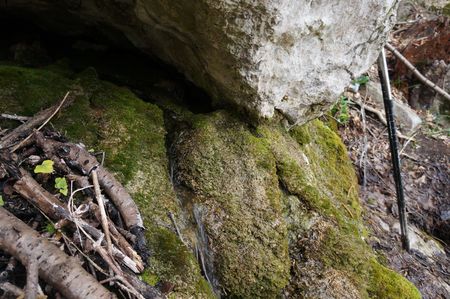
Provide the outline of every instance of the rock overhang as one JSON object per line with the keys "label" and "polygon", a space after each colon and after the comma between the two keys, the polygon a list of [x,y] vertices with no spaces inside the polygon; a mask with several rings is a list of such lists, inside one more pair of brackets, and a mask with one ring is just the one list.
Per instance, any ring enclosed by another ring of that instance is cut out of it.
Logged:
{"label": "rock overhang", "polygon": [[[35,21],[50,30],[73,32],[86,30],[93,26],[107,33],[111,39],[119,39],[118,34],[125,36],[135,47],[153,55],[174,66],[190,80],[203,89],[217,102],[231,103],[258,117],[271,118],[277,110],[292,123],[302,123],[319,116],[330,107],[353,78],[366,71],[376,59],[389,31],[394,23],[397,0],[363,0],[303,1],[285,0],[279,1],[267,0],[263,1],[245,0],[241,1],[217,0],[186,1],[175,3],[163,0],[101,1],[86,0],[75,6],[70,0],[54,5],[53,1],[33,1],[10,1],[2,10],[24,11],[33,12]],[[65,16],[51,19],[53,15]]]}

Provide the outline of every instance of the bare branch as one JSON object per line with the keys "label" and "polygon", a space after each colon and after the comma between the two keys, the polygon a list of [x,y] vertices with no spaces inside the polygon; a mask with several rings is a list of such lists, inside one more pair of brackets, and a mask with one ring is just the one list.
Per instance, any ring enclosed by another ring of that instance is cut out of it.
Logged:
{"label": "bare branch", "polygon": [[390,44],[388,43],[384,46],[389,50],[399,59],[404,63],[406,67],[410,69],[413,73],[421,82],[434,90],[439,94],[448,100],[450,100],[450,94],[438,86],[433,82],[428,79],[417,70],[400,52],[396,49]]}
{"label": "bare branch", "polygon": [[20,121],[22,122],[27,121],[31,118],[26,116],[21,116],[14,114],[8,114],[2,113],[1,115],[0,113],[0,118],[4,118],[4,119]]}
{"label": "bare branch", "polygon": [[108,253],[112,256],[113,256],[111,239],[107,217],[104,205],[103,196],[101,193],[100,187],[98,179],[97,170],[95,169],[91,171],[91,175],[93,183],[97,201],[100,213],[101,219],[101,224],[104,232],[106,236],[107,245]]}

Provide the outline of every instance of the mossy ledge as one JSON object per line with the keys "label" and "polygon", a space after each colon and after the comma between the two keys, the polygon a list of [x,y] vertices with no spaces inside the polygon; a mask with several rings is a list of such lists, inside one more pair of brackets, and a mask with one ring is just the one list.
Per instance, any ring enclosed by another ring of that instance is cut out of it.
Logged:
{"label": "mossy ledge", "polygon": [[[209,241],[209,249],[224,296],[232,298],[276,298],[284,294],[310,298],[421,298],[417,289],[403,277],[377,262],[374,254],[364,241],[367,234],[362,222],[355,175],[345,149],[337,135],[323,123],[316,120],[288,132],[278,124],[265,123],[253,128],[234,115],[224,111],[195,115],[182,108],[168,105],[164,109],[170,109],[184,125],[174,141],[176,180],[182,187],[189,190],[190,197],[186,199],[194,209],[201,211],[198,219],[204,227]],[[150,266],[141,277],[151,284],[169,282],[176,286],[170,296],[176,298],[214,298],[209,286],[201,275],[199,266],[194,256],[173,232],[172,224],[166,213],[170,211],[180,220],[182,213],[168,175],[168,162],[165,145],[166,133],[162,110],[156,106],[142,101],[127,89],[98,80],[94,69],[89,69],[77,76],[56,66],[49,69],[28,69],[12,66],[0,66],[0,112],[30,115],[60,99],[68,89],[77,90],[77,98],[74,104],[51,122],[73,140],[107,153],[106,164],[128,188],[141,209],[147,229],[147,236],[153,252]]]}

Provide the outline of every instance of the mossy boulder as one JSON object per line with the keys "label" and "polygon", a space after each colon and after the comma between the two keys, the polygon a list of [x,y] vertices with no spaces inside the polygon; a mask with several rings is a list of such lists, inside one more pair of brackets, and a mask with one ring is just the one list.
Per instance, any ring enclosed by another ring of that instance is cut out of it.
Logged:
{"label": "mossy boulder", "polygon": [[177,297],[189,297],[194,295],[205,298],[212,297],[211,290],[204,281],[195,258],[189,250],[182,244],[174,233],[173,225],[166,213],[171,212],[179,218],[180,210],[170,181],[165,144],[166,133],[162,110],[152,104],[140,100],[129,90],[98,79],[94,70],[90,69],[72,77],[70,71],[53,65],[50,70],[40,69],[29,69],[13,66],[0,66],[0,113],[13,113],[30,116],[42,109],[50,106],[61,99],[67,91],[71,90],[78,95],[73,104],[51,121],[53,125],[68,136],[71,141],[84,143],[87,148],[105,152],[105,165],[119,178],[129,191],[140,208],[143,217],[152,254],[149,267],[142,277],[151,283],[168,282],[175,284],[173,295]]}
{"label": "mossy boulder", "polygon": [[[201,206],[203,213],[202,220],[210,240],[210,249],[216,269],[215,273],[228,294],[240,298],[274,298],[283,293],[289,297],[322,298],[343,298],[396,297],[400,292],[376,287],[384,284],[379,280],[397,281],[408,298],[420,298],[418,291],[407,280],[377,263],[374,254],[364,240],[367,233],[362,223],[361,208],[359,204],[357,179],[345,148],[340,139],[328,126],[317,120],[288,132],[278,124],[263,124],[253,128],[224,110],[207,115],[179,115],[186,128],[175,142],[177,161],[177,179],[181,185],[190,190],[194,205]],[[286,256],[290,255],[290,264],[286,263]]]}
{"label": "mossy boulder", "polygon": [[[105,165],[114,172],[132,194],[143,214],[148,240],[153,251],[149,266],[141,278],[152,284],[170,282],[174,287],[171,298],[208,298],[215,297],[201,271],[221,295],[232,298],[276,298],[282,296],[292,298],[421,298],[417,289],[403,277],[380,264],[364,239],[368,236],[362,221],[356,177],[344,146],[333,130],[318,120],[288,131],[276,122],[264,123],[255,127],[230,112],[218,111],[207,114],[193,114],[184,108],[168,102],[162,102],[157,106],[140,100],[130,90],[99,80],[93,68],[77,74],[57,65],[42,69],[29,69],[0,65],[0,112],[30,115],[55,103],[70,89],[77,95],[75,103],[52,120],[52,124],[75,142],[83,142],[86,146],[106,153]],[[167,212],[173,213],[185,239],[182,243]],[[169,165],[169,155],[173,164]]]}

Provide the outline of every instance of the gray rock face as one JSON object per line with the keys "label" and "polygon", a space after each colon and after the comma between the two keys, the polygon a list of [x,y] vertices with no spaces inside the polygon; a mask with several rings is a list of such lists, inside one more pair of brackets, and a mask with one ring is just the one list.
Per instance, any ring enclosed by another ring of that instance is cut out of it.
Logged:
{"label": "gray rock face", "polygon": [[8,9],[13,10],[19,9],[32,11],[37,18],[41,18],[40,24],[58,30],[84,31],[87,26],[95,26],[104,31],[121,33],[138,48],[152,53],[181,70],[189,79],[206,90],[218,101],[226,100],[261,117],[272,117],[276,109],[293,122],[302,123],[319,115],[328,108],[349,83],[351,78],[364,72],[374,62],[385,39],[387,31],[391,28],[398,0],[330,0],[326,1],[296,0],[205,0],[187,1],[143,0],[97,1],[91,0],[58,2],[41,0],[23,1],[8,1]]}

